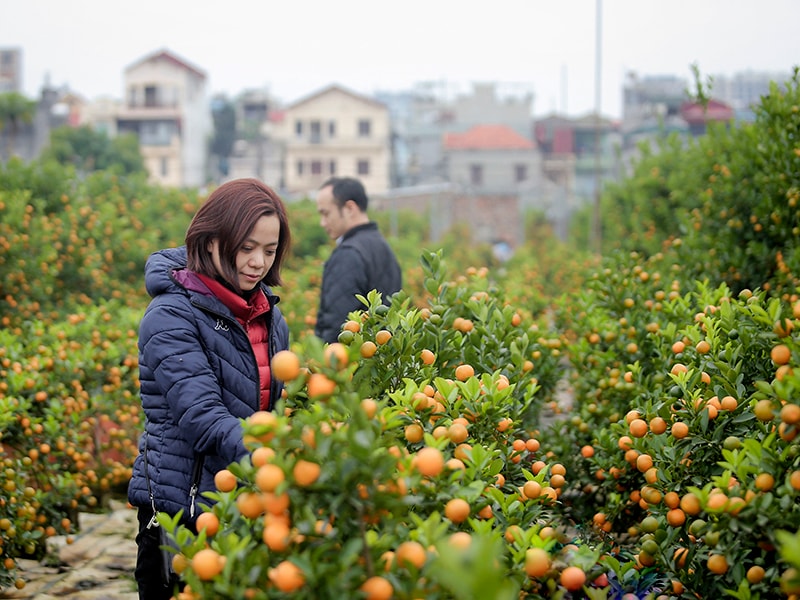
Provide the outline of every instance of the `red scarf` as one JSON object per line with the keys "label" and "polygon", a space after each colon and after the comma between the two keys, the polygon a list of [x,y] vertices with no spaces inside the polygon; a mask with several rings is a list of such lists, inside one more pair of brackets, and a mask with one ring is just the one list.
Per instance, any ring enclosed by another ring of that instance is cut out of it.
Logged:
{"label": "red scarf", "polygon": [[257,362],[260,382],[260,410],[268,410],[270,403],[270,383],[271,379],[269,353],[269,334],[265,315],[270,309],[269,301],[260,286],[247,300],[218,281],[214,279],[198,273],[199,278],[220,301],[228,307],[247,333],[250,342]]}

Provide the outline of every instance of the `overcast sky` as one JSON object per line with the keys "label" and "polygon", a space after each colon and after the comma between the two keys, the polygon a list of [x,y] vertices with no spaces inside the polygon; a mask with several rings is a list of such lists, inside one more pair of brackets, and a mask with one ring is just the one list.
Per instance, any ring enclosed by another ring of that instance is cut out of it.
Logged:
{"label": "overcast sky", "polygon": [[[0,0],[0,46],[23,48],[23,93],[36,98],[45,79],[92,99],[100,96],[123,97],[123,70],[156,50],[168,49],[207,74],[210,93],[223,92],[233,97],[245,89],[266,88],[281,101],[292,102],[333,83],[367,94],[379,90],[399,90],[424,81],[436,82],[453,93],[469,91],[471,83],[496,81],[515,91],[529,90],[534,93],[533,114],[540,115],[555,111],[577,116],[595,109],[595,90],[598,0],[405,0],[398,2],[371,0],[226,0],[218,3],[199,0]],[[692,83],[691,64],[697,64],[703,76],[753,70],[788,74],[800,61],[800,0],[601,0],[601,113],[620,117],[622,87],[627,71],[643,75],[677,75]]]}

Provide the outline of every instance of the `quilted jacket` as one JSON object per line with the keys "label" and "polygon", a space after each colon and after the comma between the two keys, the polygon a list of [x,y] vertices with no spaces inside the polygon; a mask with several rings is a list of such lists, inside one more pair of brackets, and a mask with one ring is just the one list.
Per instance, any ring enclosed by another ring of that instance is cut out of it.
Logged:
{"label": "quilted jacket", "polygon": [[[149,257],[145,269],[145,285],[152,298],[139,326],[139,356],[140,392],[145,418],[145,425],[128,490],[129,503],[138,507],[151,505],[150,491],[157,510],[174,515],[182,508],[186,522],[192,522],[199,512],[197,502],[211,503],[201,495],[214,487],[214,474],[247,454],[243,441],[241,420],[258,410],[260,395],[259,369],[247,334],[227,307],[212,294],[196,275],[186,270],[186,248],[160,250]],[[269,355],[288,348],[289,328],[276,305],[279,299],[264,286],[271,308],[268,314]],[[281,397],[282,383],[272,378],[270,394],[272,400]]]}

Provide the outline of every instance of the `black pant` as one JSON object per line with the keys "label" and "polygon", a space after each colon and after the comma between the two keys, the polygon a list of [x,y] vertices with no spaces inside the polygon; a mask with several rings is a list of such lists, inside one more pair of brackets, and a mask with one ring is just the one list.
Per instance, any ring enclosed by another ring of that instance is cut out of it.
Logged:
{"label": "black pant", "polygon": [[136,542],[138,547],[135,574],[140,600],[170,600],[182,586],[178,577],[174,573],[165,577],[165,555],[161,548],[161,527],[146,528],[153,516],[153,510],[149,507],[140,507],[138,511],[139,531],[136,537]]}

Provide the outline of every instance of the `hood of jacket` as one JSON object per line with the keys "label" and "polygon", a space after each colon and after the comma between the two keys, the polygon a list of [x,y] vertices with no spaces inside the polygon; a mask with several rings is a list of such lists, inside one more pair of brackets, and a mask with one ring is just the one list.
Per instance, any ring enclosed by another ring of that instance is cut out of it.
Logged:
{"label": "hood of jacket", "polygon": [[150,255],[146,262],[144,273],[146,291],[152,298],[164,293],[179,291],[180,287],[172,276],[173,271],[187,268],[187,254],[185,245],[175,248],[162,249]]}

